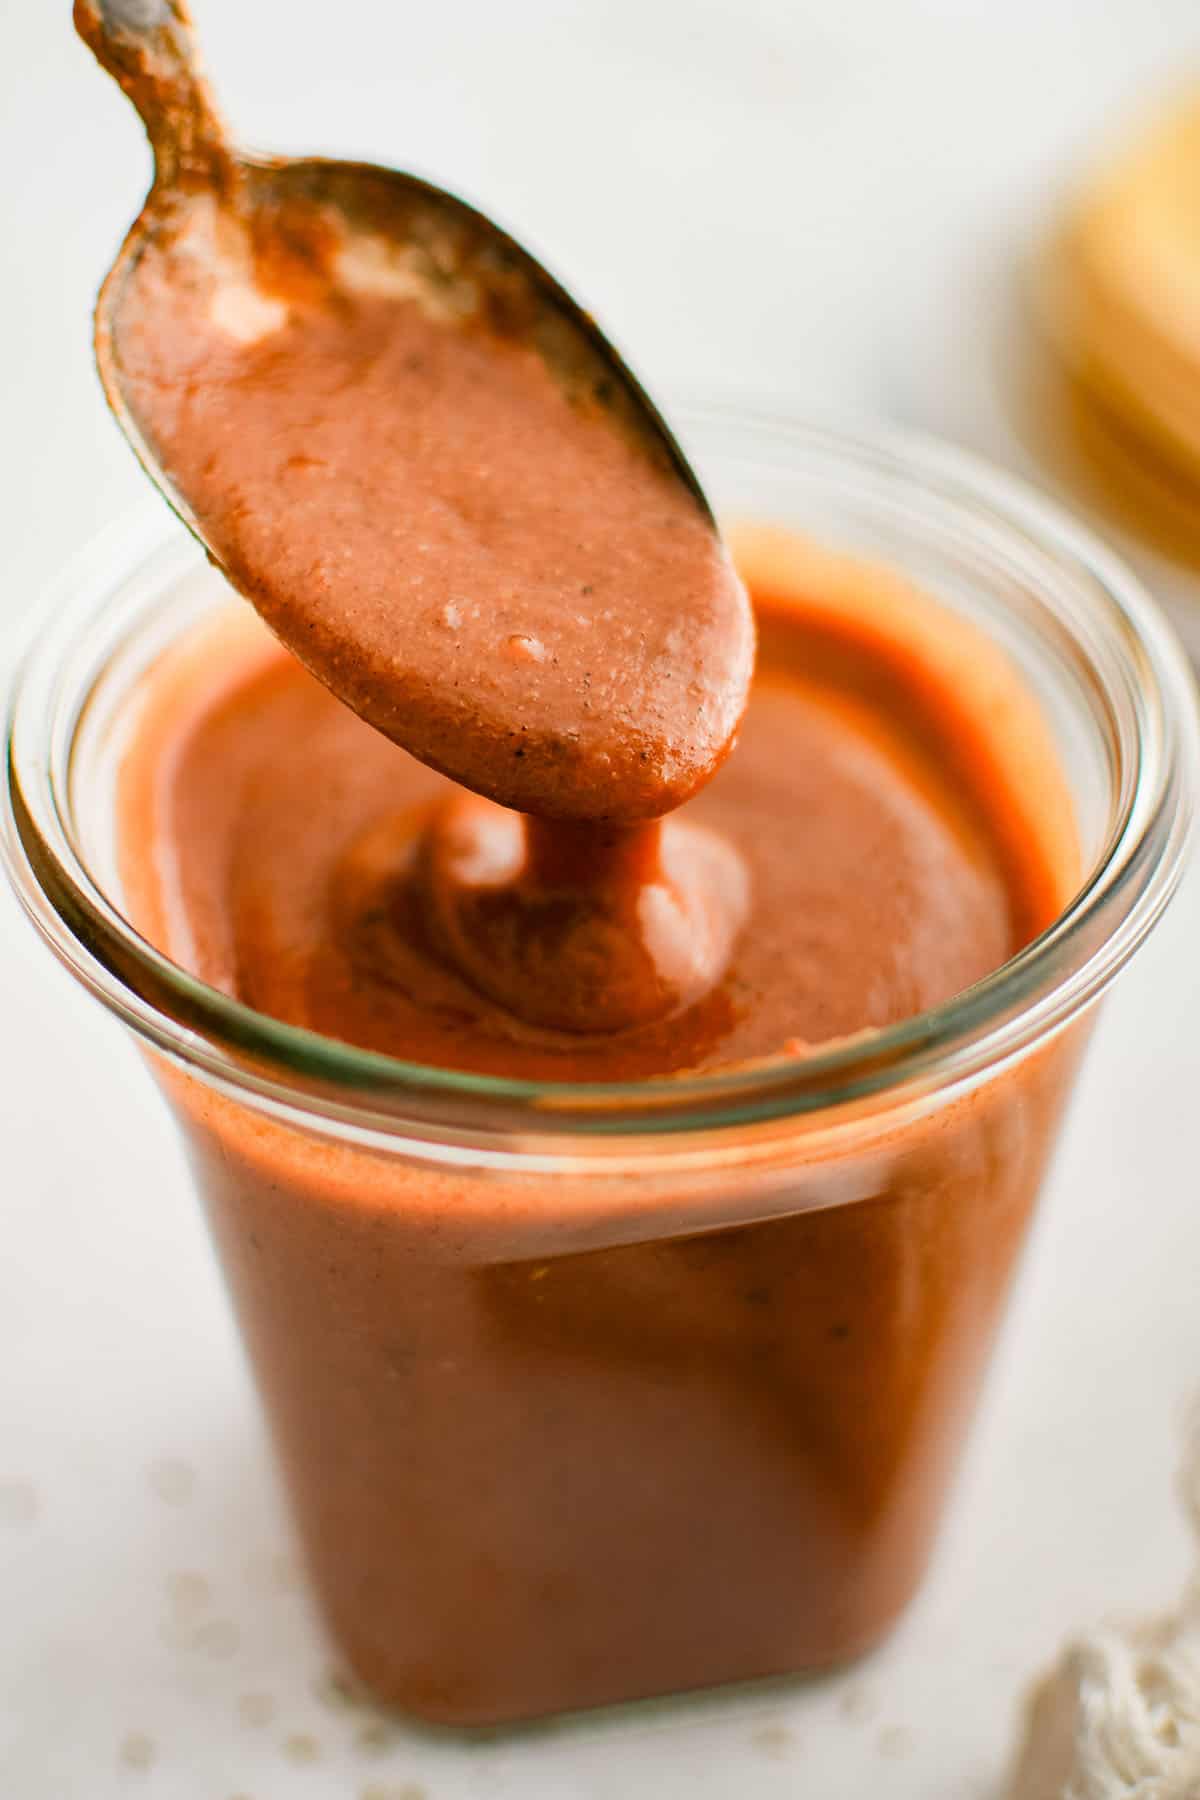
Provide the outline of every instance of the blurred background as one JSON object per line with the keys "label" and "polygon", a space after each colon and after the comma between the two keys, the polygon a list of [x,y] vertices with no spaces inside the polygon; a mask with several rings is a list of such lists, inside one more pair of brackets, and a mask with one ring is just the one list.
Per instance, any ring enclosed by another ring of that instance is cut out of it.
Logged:
{"label": "blurred background", "polygon": [[[369,0],[201,0],[201,34],[229,116],[246,142],[293,152],[321,150],[427,170],[514,226],[586,297],[660,393],[698,392],[916,423],[975,438],[991,423],[994,335],[1018,259],[1047,227],[1056,198],[1122,115],[1200,69],[1200,14],[1191,0],[1029,0],[1000,8],[986,0],[758,0],[446,0],[434,7]],[[7,555],[2,623],[65,552],[142,493],[140,480],[107,421],[92,374],[85,316],[96,284],[143,194],[149,159],[135,121],[71,36],[68,0],[3,0],[7,44],[0,62],[0,141],[6,170],[0,325],[6,347],[0,500]]]}
{"label": "blurred background", "polygon": [[[0,1788],[14,1800],[100,1800],[129,1791],[179,1800],[454,1800],[484,1794],[551,1800],[742,1796],[978,1800],[994,1791],[1020,1682],[1077,1622],[1168,1597],[1188,1556],[1169,1490],[1182,1407],[1200,1381],[1195,1135],[1200,969],[1196,877],[1116,998],[1091,1063],[934,1580],[893,1647],[855,1676],[809,1689],[650,1712],[467,1750],[341,1713],[324,1683],[324,1655],[290,1570],[288,1537],[247,1382],[173,1141],[129,1050],[41,956],[6,893],[0,903]],[[445,0],[433,7],[382,0],[194,0],[207,57],[235,130],[251,146],[360,156],[426,171],[510,224],[587,300],[661,397],[706,396],[938,431],[1019,468],[1103,514],[1028,426],[1020,364],[1022,278],[1077,182],[1122,122],[1200,77],[1200,8],[1191,0]],[[106,415],[90,360],[91,297],[147,185],[149,158],[134,118],[71,33],[68,0],[0,0],[0,344],[0,519],[4,548],[0,656],[37,589],[96,529],[146,498],[142,479]],[[1196,642],[1200,592],[1188,561],[1115,516],[1111,527]]]}

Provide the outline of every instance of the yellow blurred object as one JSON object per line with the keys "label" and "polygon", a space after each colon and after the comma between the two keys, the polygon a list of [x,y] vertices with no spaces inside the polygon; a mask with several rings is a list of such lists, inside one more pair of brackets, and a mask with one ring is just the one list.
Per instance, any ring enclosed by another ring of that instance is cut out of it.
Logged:
{"label": "yellow blurred object", "polygon": [[1119,445],[1123,432],[1140,439],[1181,477],[1200,488],[1200,83],[1176,101],[1102,167],[1074,205],[1038,269],[1037,298],[1043,325],[1068,377],[1093,404]]}
{"label": "yellow blurred object", "polygon": [[1176,563],[1200,571],[1200,480],[1190,479],[1178,456],[1169,457],[1138,423],[1085,380],[1045,343],[1034,343],[1016,371],[1025,440],[1040,462],[1057,472],[1074,498],[1093,509],[1100,517]]}

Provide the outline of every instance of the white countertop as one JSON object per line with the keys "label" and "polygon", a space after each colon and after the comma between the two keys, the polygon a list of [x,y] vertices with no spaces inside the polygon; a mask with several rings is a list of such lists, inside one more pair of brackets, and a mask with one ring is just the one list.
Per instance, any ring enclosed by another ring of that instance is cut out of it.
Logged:
{"label": "white countertop", "polygon": [[[1171,1493],[1182,1415],[1200,1380],[1200,1125],[1200,872],[1111,1000],[1088,1065],[930,1584],[891,1646],[848,1678],[697,1703],[658,1706],[464,1747],[341,1709],[324,1685],[327,1657],[291,1568],[287,1526],[233,1329],[170,1127],[131,1048],[40,951],[7,895],[0,897],[0,1788],[5,1800],[475,1800],[725,1800],[983,1800],[1001,1768],[1018,1686],[1076,1623],[1167,1600],[1187,1569],[1188,1548]],[[1011,257],[1113,104],[1200,62],[1200,12],[1186,0],[650,0],[448,0],[436,9],[367,0],[196,0],[227,105],[251,140],[285,149],[321,148],[426,168],[509,219],[585,294],[657,385],[919,423],[1014,457],[991,351]],[[131,117],[70,36],[68,0],[3,0],[0,99],[5,279],[0,285],[0,516],[6,553],[0,634],[69,551],[141,493],[141,482],[102,408],[90,369],[86,319],[92,290],[138,200],[147,162]]]}

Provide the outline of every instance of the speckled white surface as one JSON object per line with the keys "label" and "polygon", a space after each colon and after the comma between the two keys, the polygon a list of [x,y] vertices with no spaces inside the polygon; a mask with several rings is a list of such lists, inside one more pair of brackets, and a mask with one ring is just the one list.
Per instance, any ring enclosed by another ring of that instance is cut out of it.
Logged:
{"label": "speckled white surface", "polygon": [[[0,899],[0,1793],[4,1800],[476,1800],[725,1800],[983,1800],[1001,1768],[1017,1686],[1076,1621],[1169,1598],[1187,1555],[1170,1490],[1180,1414],[1199,1382],[1200,875],[1112,999],[1089,1064],[930,1585],[893,1644],[850,1678],[635,1712],[466,1747],[387,1726],[341,1706],[325,1686],[326,1656],[288,1562],[289,1535],[239,1351],[170,1128],[133,1053],[37,948],[6,895]],[[1195,0],[645,0],[446,0],[436,9],[364,0],[196,0],[229,108],[251,140],[293,149],[320,147],[425,167],[480,198],[545,247],[659,385],[903,419],[1015,455],[992,353],[1007,263],[1112,105],[1200,59]],[[88,299],[146,172],[134,124],[70,37],[68,0],[0,0],[0,212],[3,219],[0,632],[70,549],[142,491],[95,392],[86,344]]]}

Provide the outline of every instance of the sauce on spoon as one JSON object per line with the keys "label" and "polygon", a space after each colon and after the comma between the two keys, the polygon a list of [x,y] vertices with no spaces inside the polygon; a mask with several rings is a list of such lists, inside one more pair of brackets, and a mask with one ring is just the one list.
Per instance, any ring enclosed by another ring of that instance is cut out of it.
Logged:
{"label": "sauce on spoon", "polygon": [[753,663],[752,613],[690,469],[641,390],[594,325],[519,246],[478,214],[412,178],[358,165],[251,161],[230,148],[196,65],[180,0],[75,0],[78,28],[141,112],[156,152],[156,184],[100,299],[97,351],[109,396],[147,463],[226,572],[298,658],[360,716],[437,770],[498,802],[546,817],[623,823],[662,816],[704,785],[728,752],[744,710]]}
{"label": "sauce on spoon", "polygon": [[521,248],[463,205],[407,177],[349,164],[255,162],[231,149],[196,64],[182,0],[76,0],[77,27],[141,112],[157,157],[155,186],[100,297],[97,355],[110,399],[144,461],[236,586],[304,665],[366,722],[462,787],[532,818],[502,820],[482,806],[444,810],[429,829],[422,900],[433,936],[472,980],[532,1021],[583,1032],[616,1030],[679,1010],[718,979],[742,918],[745,885],[734,854],[699,832],[656,823],[710,780],[730,750],[746,704],[755,646],[750,607],[691,471],[649,402],[592,323]]}

